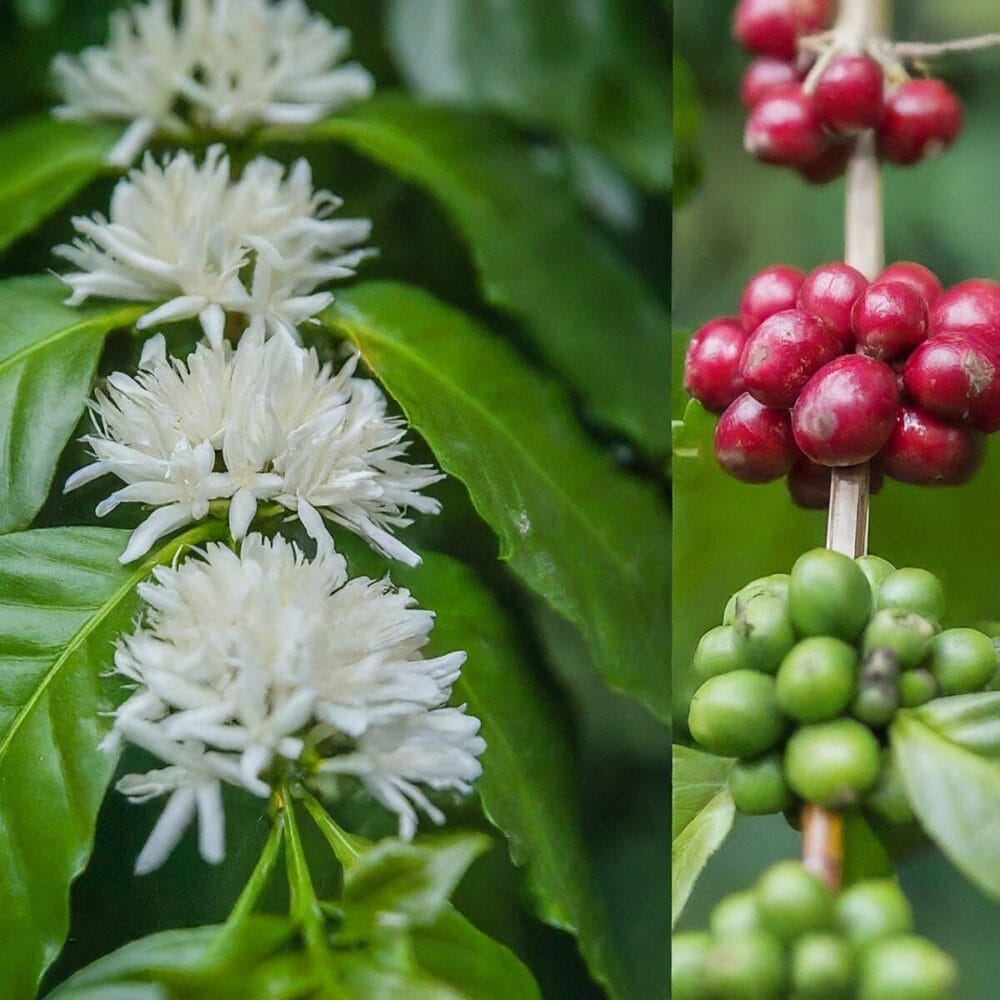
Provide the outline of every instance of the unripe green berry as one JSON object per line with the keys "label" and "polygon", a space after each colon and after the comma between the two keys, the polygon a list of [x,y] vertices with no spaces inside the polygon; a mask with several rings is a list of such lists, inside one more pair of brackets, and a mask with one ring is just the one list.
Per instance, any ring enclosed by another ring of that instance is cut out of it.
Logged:
{"label": "unripe green berry", "polygon": [[708,995],[715,1000],[779,1000],[785,995],[786,977],[785,959],[780,943],[771,935],[758,931],[716,940],[709,949],[706,964]]}
{"label": "unripe green berry", "polygon": [[722,756],[755,757],[772,748],[785,734],[786,721],[777,703],[774,678],[755,671],[739,670],[709,678],[694,694],[689,711],[689,729],[695,740],[711,752]]}
{"label": "unripe green berry", "polygon": [[740,760],[733,764],[728,776],[728,789],[737,809],[750,815],[763,815],[781,812],[792,805],[794,798],[785,778],[783,760],[780,754],[769,754],[764,756],[748,760]]}
{"label": "unripe green berry", "polygon": [[868,580],[873,598],[873,604],[882,582],[889,574],[895,571],[896,567],[885,559],[871,554],[857,558],[855,561]]}
{"label": "unripe green berry", "polygon": [[927,670],[919,669],[906,671],[899,677],[899,686],[900,704],[905,707],[916,707],[926,703],[938,695],[938,684],[933,675]]}
{"label": "unripe green berry", "polygon": [[842,640],[826,636],[817,636],[802,640],[784,658],[779,668],[776,680],[776,688],[779,705],[786,714],[804,723],[823,721],[839,716],[851,701],[856,688],[857,657],[854,649]]}
{"label": "unripe green berry", "polygon": [[853,560],[840,553],[825,549],[815,549],[800,556],[792,568],[789,590],[789,604],[792,622],[799,633],[806,636],[834,636],[849,642],[856,639],[868,621],[872,605],[871,591],[865,574]]}
{"label": "unripe green berry", "polygon": [[899,706],[899,665],[893,653],[889,649],[878,647],[868,653],[862,662],[859,671],[857,693],[851,707],[852,715],[869,726],[878,727],[886,725]]}
{"label": "unripe green berry", "polygon": [[743,641],[750,668],[772,674],[776,672],[782,659],[795,643],[796,639],[786,599],[769,594],[758,594],[741,606],[733,626]]}
{"label": "unripe green berry", "polygon": [[812,933],[804,936],[794,943],[792,955],[792,986],[796,1000],[848,1000],[852,997],[855,977],[855,964],[853,950],[848,943],[836,935],[827,933]]}
{"label": "unripe green berry", "polygon": [[705,932],[682,932],[673,936],[671,943],[671,1000],[703,1000],[708,994],[706,967],[706,961],[711,942],[711,936]]}
{"label": "unripe green berry", "polygon": [[902,824],[913,822],[914,816],[901,775],[893,760],[891,750],[884,750],[882,756],[882,764],[877,786],[866,796],[866,805],[881,817],[891,823]]}
{"label": "unripe green berry", "polygon": [[970,628],[953,628],[945,631],[936,636],[931,644],[930,670],[945,694],[952,695],[969,693],[983,689],[992,678],[997,668],[997,654],[991,639],[982,633]]}
{"label": "unripe green berry", "polygon": [[924,569],[910,567],[897,570],[889,575],[882,581],[877,600],[877,608],[894,608],[912,612],[923,617],[935,625],[940,624],[945,613],[945,596],[943,587],[938,578]]}
{"label": "unripe green berry", "polygon": [[753,931],[760,931],[764,929],[755,894],[751,889],[729,895],[717,904],[710,915],[709,926],[713,935],[718,938],[727,937]]}
{"label": "unripe green berry", "polygon": [[703,679],[739,669],[746,669],[751,666],[743,639],[732,626],[718,626],[711,629],[702,636],[694,653],[693,664],[696,673]]}
{"label": "unripe green berry", "polygon": [[858,1000],[950,1000],[958,981],[954,960],[925,938],[910,935],[886,939],[878,942],[864,952],[861,959]]}
{"label": "unripe green berry", "polygon": [[905,670],[916,667],[926,658],[935,630],[930,622],[918,615],[902,610],[885,608],[876,612],[865,631],[863,639],[863,652],[868,653],[877,648],[885,648],[893,653],[901,669]]}
{"label": "unripe green berry", "polygon": [[856,945],[865,947],[880,939],[913,932],[913,914],[909,902],[896,882],[892,878],[859,882],[842,892],[836,902],[837,924],[844,934]]}
{"label": "unripe green berry", "polygon": [[755,596],[764,594],[786,600],[788,592],[789,573],[778,573],[757,579],[744,586],[741,590],[731,596],[726,606],[723,619],[723,625],[732,625],[735,621],[740,608]]}
{"label": "unripe green berry", "polygon": [[755,890],[757,903],[765,929],[780,940],[788,942],[809,931],[824,930],[832,926],[834,917],[833,899],[826,885],[797,861],[784,861],[776,864],[761,876]]}
{"label": "unripe green berry", "polygon": [[786,777],[792,789],[806,801],[833,808],[841,808],[854,803],[876,783],[880,768],[880,750],[878,742],[868,727],[852,719],[839,719],[802,728],[793,734],[786,747],[785,760]]}

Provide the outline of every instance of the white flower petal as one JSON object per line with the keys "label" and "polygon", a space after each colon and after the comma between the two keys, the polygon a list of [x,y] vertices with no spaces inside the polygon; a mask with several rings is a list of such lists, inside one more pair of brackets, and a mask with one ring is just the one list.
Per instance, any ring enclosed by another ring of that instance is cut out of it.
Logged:
{"label": "white flower petal", "polygon": [[134,869],[136,875],[146,874],[161,867],[178,842],[195,815],[196,805],[196,793],[194,787],[181,787],[172,793],[136,861]]}
{"label": "white flower petal", "polygon": [[155,510],[131,535],[127,547],[119,558],[119,562],[126,564],[145,555],[160,538],[191,522],[193,518],[189,505],[176,504]]}

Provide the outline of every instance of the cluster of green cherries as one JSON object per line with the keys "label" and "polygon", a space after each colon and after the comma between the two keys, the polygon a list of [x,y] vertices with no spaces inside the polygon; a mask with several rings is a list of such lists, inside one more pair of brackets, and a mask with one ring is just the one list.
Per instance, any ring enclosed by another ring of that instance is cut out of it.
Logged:
{"label": "cluster of green cherries", "polygon": [[875,555],[853,559],[829,549],[816,549],[801,555],[790,572],[755,580],[729,599],[722,624],[703,635],[694,657],[694,668],[703,681],[691,701],[688,722],[692,737],[711,753],[737,758],[729,774],[729,787],[737,809],[753,815],[786,811],[801,800],[837,810],[864,802],[895,823],[912,819],[886,750],[883,731],[899,707],[916,707],[938,696],[969,693],[987,688],[997,672],[998,653],[990,636],[971,628],[940,629],[946,603],[942,582],[923,568],[897,568]]}
{"label": "cluster of green cherries", "polygon": [[682,932],[672,937],[672,1000],[864,1000],[946,1000],[953,996],[957,977],[953,960],[930,941],[914,934],[913,915],[907,899],[893,879],[860,881],[836,896],[798,861],[782,861],[765,872],[752,889],[726,896],[711,913],[709,932]]}

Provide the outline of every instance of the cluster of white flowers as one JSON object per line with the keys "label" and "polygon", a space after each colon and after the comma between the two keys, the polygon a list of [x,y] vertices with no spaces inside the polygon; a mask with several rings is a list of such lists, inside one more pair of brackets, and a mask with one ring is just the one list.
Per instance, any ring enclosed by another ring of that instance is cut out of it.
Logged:
{"label": "cluster of white flowers", "polygon": [[338,66],[350,49],[349,31],[333,28],[323,17],[312,14],[301,0],[182,0],[179,19],[174,22],[171,0],[151,0],[112,15],[109,44],[88,48],[78,56],[62,54],[55,58],[52,69],[63,100],[55,114],[71,120],[119,120],[131,123],[108,157],[110,163],[126,167],[156,134],[187,135],[192,128],[240,136],[259,124],[309,124],[350,102],[368,97],[374,88],[370,74],[356,62]]}
{"label": "cluster of white flowers", "polygon": [[420,558],[392,534],[391,528],[409,525],[406,509],[437,514],[441,505],[418,491],[443,478],[433,467],[406,462],[405,422],[388,414],[386,398],[372,381],[355,377],[356,354],[334,375],[330,365],[321,366],[315,350],[301,347],[282,334],[265,341],[260,330],[250,329],[237,345],[200,343],[186,362],[167,356],[162,335],[147,340],[138,375],[113,374],[91,403],[94,431],[85,438],[96,460],[72,475],[65,485],[69,491],[110,472],[125,483],[96,508],[101,517],[125,501],[153,505],[157,509],[135,530],[120,560],[127,563],[145,554],[160,537],[208,515],[212,500],[229,500],[229,524],[234,539],[244,538],[261,500],[275,502],[296,514],[311,537],[324,548],[330,544],[323,517],[362,536],[381,553],[414,566]]}
{"label": "cluster of white flowers", "polygon": [[[425,790],[467,794],[480,772],[479,720],[447,704],[466,654],[422,657],[434,619],[387,580],[350,579],[331,538],[331,523],[353,531],[384,556],[415,565],[420,557],[393,535],[412,511],[438,513],[440,504],[420,492],[443,477],[431,466],[408,462],[405,421],[389,414],[387,400],[374,381],[356,376],[357,353],[337,370],[299,342],[298,329],[332,301],[325,284],[349,276],[368,253],[369,221],[330,218],[340,199],[314,187],[309,165],[301,159],[290,168],[262,156],[249,162],[236,179],[223,146],[215,145],[199,163],[185,150],[156,162],[150,154],[114,188],[109,214],[74,218],[77,238],[54,251],[77,269],[63,276],[75,305],[93,296],[152,304],[136,328],[196,318],[205,335],[187,358],[170,357],[162,333],[146,340],[136,374],[111,373],[91,400],[92,431],[84,438],[95,460],[69,477],[67,491],[110,473],[123,484],[97,506],[98,517],[127,502],[154,508],[132,534],[120,561],[139,559],[163,536],[213,513],[228,513],[230,545],[215,543],[155,571],[138,589],[142,603],[135,630],[116,645],[115,669],[134,689],[116,714],[107,749],[129,742],[160,758],[165,767],[122,778],[117,788],[136,803],[167,794],[168,801],[135,865],[140,873],[160,866],[197,814],[201,854],[213,863],[225,855],[223,782],[266,798],[290,768],[321,791],[349,774],[398,817],[401,837],[414,836],[418,808],[437,823],[445,819]],[[56,59],[66,117],[131,119],[114,158],[129,162],[153,134],[192,127],[237,133],[263,122],[305,123],[372,89],[368,74],[356,66],[333,67],[347,51],[350,36],[311,14],[300,0],[183,0],[176,24],[169,0],[152,0],[114,17],[110,46]],[[299,522],[317,547],[312,561],[286,539],[249,533],[261,502]]]}
{"label": "cluster of white flowers", "polygon": [[328,218],[342,202],[328,191],[314,191],[309,163],[299,159],[286,174],[284,165],[263,156],[251,161],[237,180],[230,180],[230,162],[221,146],[212,146],[200,167],[188,152],[180,152],[158,165],[148,153],[142,166],[115,185],[108,218],[100,214],[72,219],[78,236],[72,244],[59,246],[53,251],[79,269],[61,277],[71,290],[70,304],[78,304],[91,296],[161,304],[139,319],[138,329],[197,316],[209,340],[216,345],[222,340],[226,314],[236,313],[271,332],[283,331],[295,337],[295,328],[329,305],[333,295],[316,290],[329,281],[349,276],[371,250],[356,247],[370,236],[369,220]]}
{"label": "cluster of white flowers", "polygon": [[235,552],[219,542],[172,568],[161,567],[138,590],[144,605],[136,630],[118,641],[115,670],[135,684],[134,692],[117,711],[109,745],[126,738],[169,764],[166,768],[123,777],[117,787],[136,802],[169,793],[167,804],[137,862],[137,871],[146,872],[162,864],[197,811],[202,855],[214,862],[224,855],[222,781],[266,798],[272,789],[262,775],[277,760],[298,760],[306,746],[317,759],[316,772],[356,776],[373,796],[398,815],[400,836],[411,839],[417,826],[416,805],[437,823],[444,817],[416,785],[465,794],[481,772],[479,722],[462,708],[445,706],[466,656],[461,651],[424,659],[421,654],[433,625],[433,613],[418,609],[407,590],[395,590],[387,580],[348,579],[344,559],[328,548],[311,561],[281,536],[270,540],[252,533]]}

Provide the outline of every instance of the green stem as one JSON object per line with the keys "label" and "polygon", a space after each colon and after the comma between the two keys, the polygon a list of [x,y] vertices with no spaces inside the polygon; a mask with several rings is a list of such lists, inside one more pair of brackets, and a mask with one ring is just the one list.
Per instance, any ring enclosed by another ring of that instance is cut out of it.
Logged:
{"label": "green stem", "polygon": [[286,840],[285,854],[288,880],[291,898],[291,917],[301,927],[307,950],[316,967],[327,996],[341,1000],[352,999],[337,982],[327,943],[325,921],[312,881],[294,810],[293,800],[285,790]]}
{"label": "green stem", "polygon": [[305,807],[332,849],[338,861],[345,870],[355,862],[367,845],[362,839],[343,830],[311,793],[304,793],[302,800]]}

